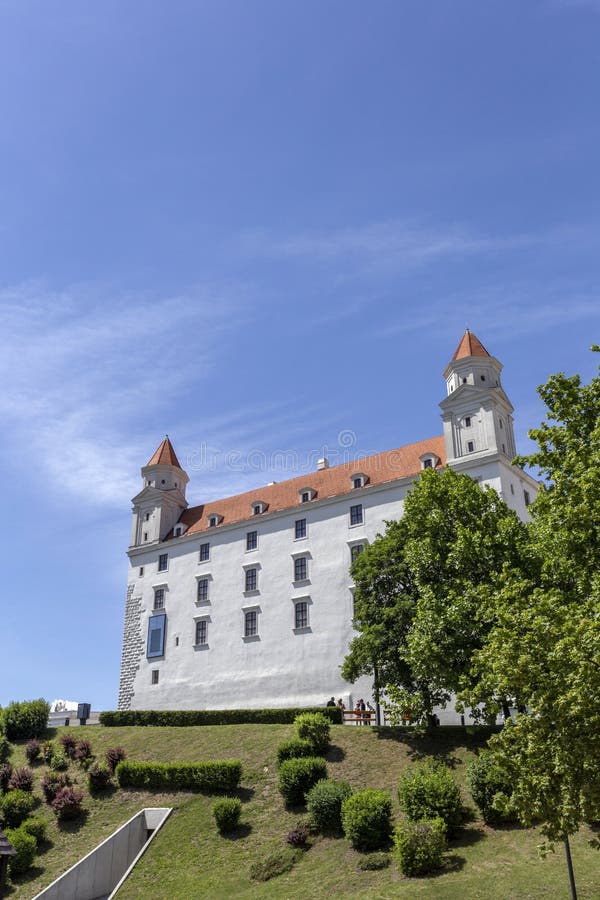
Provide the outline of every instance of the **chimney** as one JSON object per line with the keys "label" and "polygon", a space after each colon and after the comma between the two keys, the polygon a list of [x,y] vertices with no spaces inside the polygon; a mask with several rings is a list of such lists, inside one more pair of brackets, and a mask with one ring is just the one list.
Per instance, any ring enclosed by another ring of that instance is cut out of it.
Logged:
{"label": "chimney", "polygon": [[324,457],[317,460],[317,470],[321,470],[329,468],[329,460]]}

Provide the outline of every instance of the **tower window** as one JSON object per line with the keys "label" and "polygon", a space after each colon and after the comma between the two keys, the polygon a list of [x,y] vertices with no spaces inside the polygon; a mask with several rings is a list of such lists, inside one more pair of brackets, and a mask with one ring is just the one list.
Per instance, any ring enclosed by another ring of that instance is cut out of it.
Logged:
{"label": "tower window", "polygon": [[244,621],[244,637],[252,637],[258,635],[257,620],[258,615],[256,610],[254,610],[245,612]]}
{"label": "tower window", "polygon": [[529,506],[531,502],[530,495],[528,491],[524,490],[523,493],[525,505],[527,507]]}
{"label": "tower window", "polygon": [[485,379],[485,375],[481,375],[480,378],[482,382],[485,382],[486,378]]}
{"label": "tower window", "polygon": [[245,591],[248,592],[257,590],[257,568],[250,568],[245,571]]}
{"label": "tower window", "polygon": [[165,594],[164,588],[157,588],[154,592],[154,610],[159,610],[164,608]]}
{"label": "tower window", "polygon": [[514,490],[514,486],[511,482],[510,487],[511,493],[513,496],[515,492]]}
{"label": "tower window", "polygon": [[156,686],[159,682],[159,670],[151,670],[151,684]]}
{"label": "tower window", "polygon": [[301,539],[306,537],[307,533],[307,523],[305,518],[295,521],[295,539]]}
{"label": "tower window", "polygon": [[164,656],[164,644],[166,624],[166,614],[162,612],[150,617],[148,621],[147,654],[148,658]]}
{"label": "tower window", "polygon": [[307,628],[309,623],[308,618],[308,605],[307,601],[300,601],[295,604],[295,629]]}
{"label": "tower window", "polygon": [[148,539],[148,532],[144,532],[143,537],[144,541],[147,541]]}
{"label": "tower window", "polygon": [[350,553],[351,551],[351,562],[354,562],[358,557],[364,550],[364,544],[356,544],[351,547]]}
{"label": "tower window", "polygon": [[502,430],[503,426],[503,422],[502,418],[499,418],[499,426]]}
{"label": "tower window", "polygon": [[299,557],[294,560],[294,581],[302,581],[307,580],[308,576],[307,557]]}
{"label": "tower window", "polygon": [[160,554],[158,558],[158,571],[160,572],[167,571],[168,567],[168,554]]}
{"label": "tower window", "polygon": [[249,551],[257,549],[258,542],[257,535],[257,531],[251,531],[246,533],[246,550]]}
{"label": "tower window", "polygon": [[144,521],[149,521],[150,517],[150,513],[148,512],[146,512],[144,517]]}
{"label": "tower window", "polygon": [[166,480],[164,479],[162,479],[161,482],[161,484],[164,484],[162,485],[166,484]]}
{"label": "tower window", "polygon": [[204,543],[200,545],[199,561],[208,561],[210,557],[210,543]]}
{"label": "tower window", "polygon": [[506,453],[506,450],[504,442],[502,445],[502,449],[503,453]]}
{"label": "tower window", "polygon": [[142,577],[144,574],[144,568],[143,566],[139,568],[139,577]]}
{"label": "tower window", "polygon": [[363,523],[363,509],[362,504],[358,504],[350,507],[350,525],[352,526]]}
{"label": "tower window", "polygon": [[209,585],[208,578],[203,578],[198,580],[197,589],[197,602],[202,603],[208,602],[209,596]]}
{"label": "tower window", "polygon": [[466,416],[464,420],[464,423],[465,427],[471,427],[472,422],[470,416]]}
{"label": "tower window", "polygon": [[462,379],[462,384],[466,384],[467,383],[467,379],[468,378],[464,377]]}
{"label": "tower window", "polygon": [[474,442],[472,441],[468,441],[467,444],[467,448],[468,452],[473,452],[474,450]]}
{"label": "tower window", "polygon": [[205,620],[199,620],[196,622],[195,637],[195,642],[196,646],[201,646],[207,644],[208,631],[208,622]]}

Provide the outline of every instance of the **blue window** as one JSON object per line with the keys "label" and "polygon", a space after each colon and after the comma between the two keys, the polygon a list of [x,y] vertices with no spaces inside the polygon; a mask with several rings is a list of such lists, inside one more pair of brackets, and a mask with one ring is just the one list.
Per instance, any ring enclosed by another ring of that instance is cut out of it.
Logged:
{"label": "blue window", "polygon": [[245,571],[245,590],[246,592],[257,590],[257,568],[250,568]]}
{"label": "blue window", "polygon": [[166,614],[162,614],[154,615],[149,618],[148,627],[147,652],[147,658],[160,657],[164,655],[164,646],[166,626]]}
{"label": "blue window", "polygon": [[362,504],[358,504],[350,507],[350,524],[355,525],[359,524],[363,522],[363,511]]}
{"label": "blue window", "polygon": [[200,546],[200,552],[199,557],[200,561],[208,561],[210,557],[210,543],[202,543]]}
{"label": "blue window", "polygon": [[257,549],[258,544],[257,535],[257,531],[251,531],[246,533],[246,548],[248,552],[252,550]]}
{"label": "blue window", "polygon": [[295,538],[298,539],[305,538],[307,533],[306,522],[306,518],[295,520]]}
{"label": "blue window", "polygon": [[308,579],[307,557],[299,557],[294,560],[294,581],[303,581]]}

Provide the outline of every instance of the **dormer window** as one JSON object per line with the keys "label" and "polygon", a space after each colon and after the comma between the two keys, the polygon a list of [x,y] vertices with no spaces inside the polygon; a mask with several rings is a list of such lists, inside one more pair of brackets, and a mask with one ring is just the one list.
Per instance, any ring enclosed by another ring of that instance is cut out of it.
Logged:
{"label": "dormer window", "polygon": [[356,473],[351,476],[352,486],[353,489],[359,489],[365,486],[368,481],[368,476],[362,473]]}
{"label": "dormer window", "polygon": [[436,467],[440,461],[439,457],[435,454],[431,452],[423,454],[418,458],[420,458],[421,466],[422,470]]}
{"label": "dormer window", "polygon": [[208,516],[208,526],[212,528],[217,526],[223,521],[223,516],[214,513]]}
{"label": "dormer window", "polygon": [[179,525],[175,527],[174,531],[174,535],[175,537],[179,537],[182,535],[183,531],[183,527]]}
{"label": "dormer window", "polygon": [[316,491],[310,488],[306,487],[299,491],[300,502],[305,503],[310,502],[316,495]]}
{"label": "dormer window", "polygon": [[266,511],[269,505],[262,501],[259,501],[252,504],[252,515],[256,516],[260,515]]}

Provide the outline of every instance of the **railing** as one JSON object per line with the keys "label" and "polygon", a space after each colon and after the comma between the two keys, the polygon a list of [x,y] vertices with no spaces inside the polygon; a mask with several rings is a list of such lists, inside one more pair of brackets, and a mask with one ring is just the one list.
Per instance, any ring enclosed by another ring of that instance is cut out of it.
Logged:
{"label": "railing", "polygon": [[345,709],[343,712],[343,718],[344,724],[367,725],[373,725],[376,721],[376,714],[374,710],[368,710],[362,711],[358,709]]}

